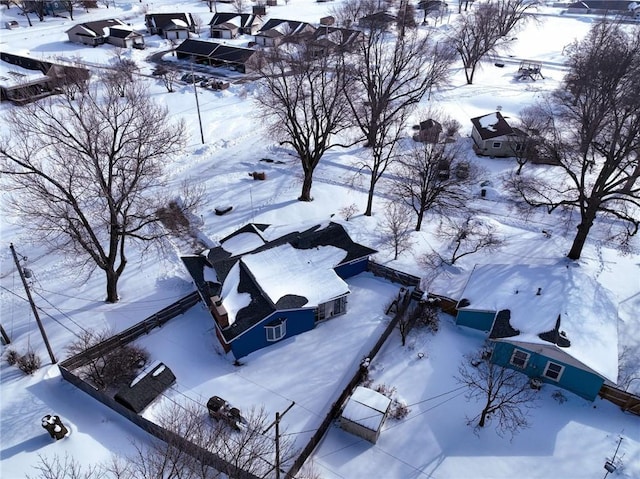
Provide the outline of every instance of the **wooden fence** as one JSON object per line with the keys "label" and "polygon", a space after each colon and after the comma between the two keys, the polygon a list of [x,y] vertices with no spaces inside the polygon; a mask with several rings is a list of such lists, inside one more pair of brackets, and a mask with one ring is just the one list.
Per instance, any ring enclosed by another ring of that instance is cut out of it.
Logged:
{"label": "wooden fence", "polygon": [[176,302],[155,313],[142,321],[102,342],[64,361],[59,364],[70,371],[74,369],[82,366],[116,348],[130,343],[144,334],[147,334],[155,328],[160,327],[173,318],[185,312],[200,301],[200,297],[197,291],[182,298]]}
{"label": "wooden fence", "polygon": [[[366,367],[361,363],[349,382],[333,403],[327,415],[319,427],[293,463],[286,475],[286,479],[295,479],[296,475],[322,439],[335,418],[339,416],[342,406],[347,399],[352,393],[356,386],[362,382],[365,376],[366,371]],[[397,326],[400,319],[401,315],[396,315],[389,323],[365,359],[372,360],[377,354],[392,332]],[[404,300],[410,297],[412,291],[407,291]]]}
{"label": "wooden fence", "polygon": [[379,264],[369,259],[367,270],[373,273],[374,275],[382,277],[390,281],[401,284],[405,286],[419,288],[421,281],[419,277]]}
{"label": "wooden fence", "polygon": [[636,415],[640,415],[640,396],[638,396],[620,389],[613,387],[614,386],[603,385],[599,393],[601,397],[619,406],[623,411],[627,411]]}

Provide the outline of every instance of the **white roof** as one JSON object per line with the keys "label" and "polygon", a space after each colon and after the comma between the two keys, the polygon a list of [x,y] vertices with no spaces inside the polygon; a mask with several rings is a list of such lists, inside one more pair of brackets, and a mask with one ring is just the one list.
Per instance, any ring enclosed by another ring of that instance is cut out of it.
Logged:
{"label": "white roof", "polygon": [[263,291],[275,305],[281,297],[290,294],[301,296],[308,300],[305,306],[312,307],[350,292],[347,285],[332,269],[345,257],[345,250],[331,246],[321,246],[309,249],[295,249],[289,243],[257,253],[243,256],[241,260],[249,270]]}
{"label": "white roof", "polygon": [[221,243],[221,247],[226,251],[230,253],[234,256],[240,255],[252,251],[266,243],[259,234],[250,232],[244,232],[233,236]]}
{"label": "white roof", "polygon": [[221,291],[222,297],[222,302],[228,314],[228,321],[230,325],[234,323],[237,313],[243,308],[249,305],[251,301],[251,294],[244,292],[239,292],[238,289],[240,278],[240,266],[237,262],[230,270],[226,278]]}
{"label": "white roof", "polygon": [[342,417],[373,431],[378,431],[381,426],[391,401],[389,398],[373,390],[358,385],[348,401],[342,413]]}
{"label": "white roof", "polygon": [[490,131],[496,131],[495,125],[500,121],[495,113],[491,113],[486,115],[479,118],[478,120],[482,128],[486,129]]}
{"label": "white roof", "polygon": [[27,69],[4,61],[0,61],[0,85],[7,87],[23,84],[42,79],[46,79],[46,76],[40,71]]}
{"label": "white roof", "polygon": [[615,382],[618,370],[617,343],[617,316],[609,313],[616,310],[606,290],[594,280],[573,267],[565,265],[481,265],[473,269],[461,298],[469,300],[470,304],[458,309],[465,310],[498,311],[506,309],[510,311],[510,325],[521,333],[517,336],[501,339],[505,341],[516,341],[534,344],[552,345],[537,335],[553,330],[560,314],[560,330],[565,332],[570,342],[570,347],[559,349],[608,379]]}

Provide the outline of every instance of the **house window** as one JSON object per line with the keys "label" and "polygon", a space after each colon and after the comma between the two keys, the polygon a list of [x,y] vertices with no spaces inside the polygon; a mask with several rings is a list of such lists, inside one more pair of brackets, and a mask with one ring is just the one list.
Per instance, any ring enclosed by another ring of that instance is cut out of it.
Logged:
{"label": "house window", "polygon": [[522,149],[522,144],[520,143],[516,143],[515,146],[515,151],[518,152],[522,151],[523,147]]}
{"label": "house window", "polygon": [[528,362],[530,357],[530,354],[524,351],[516,349],[513,353],[510,360],[510,364],[517,367],[522,369],[526,368]]}
{"label": "house window", "polygon": [[283,338],[286,334],[286,318],[282,318],[270,323],[265,326],[266,334],[267,341],[272,342],[278,341]]}
{"label": "house window", "polygon": [[333,310],[333,315],[337,315],[346,312],[346,297],[343,296],[335,300],[334,299]]}
{"label": "house window", "polygon": [[548,362],[545,368],[543,375],[545,377],[558,382],[564,370],[564,366],[552,362]]}
{"label": "house window", "polygon": [[492,147],[496,149],[501,147],[501,142],[493,142],[492,145]]}

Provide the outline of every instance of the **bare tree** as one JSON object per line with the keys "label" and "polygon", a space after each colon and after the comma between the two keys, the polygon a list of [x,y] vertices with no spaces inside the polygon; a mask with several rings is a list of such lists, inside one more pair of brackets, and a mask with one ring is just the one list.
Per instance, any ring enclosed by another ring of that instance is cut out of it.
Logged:
{"label": "bare tree", "polygon": [[74,20],[73,16],[73,12],[75,1],[73,0],[61,0],[60,3],[63,7],[69,14],[70,18],[70,20]]}
{"label": "bare tree", "polygon": [[336,18],[336,23],[348,29],[362,17],[375,12],[378,8],[378,2],[375,0],[346,0],[346,1],[332,5],[330,9],[330,14]]}
{"label": "bare tree", "polygon": [[462,6],[464,3],[464,10],[465,12],[468,11],[469,6],[473,4],[475,0],[458,0],[458,12],[459,14],[462,13]]}
{"label": "bare tree", "polygon": [[469,424],[477,422],[475,427],[481,428],[494,420],[498,434],[510,433],[512,438],[521,429],[529,427],[528,410],[536,406],[537,397],[535,390],[530,387],[529,378],[522,373],[511,369],[504,368],[493,363],[488,355],[483,355],[479,357],[466,357],[458,369],[457,381],[468,387],[467,400],[474,400],[482,405],[482,411],[476,416],[469,419]]}
{"label": "bare tree", "polygon": [[[131,344],[126,344],[97,355],[91,359],[81,372],[82,377],[89,380],[93,386],[99,389],[116,388],[129,383],[135,378],[141,368],[145,366],[150,355],[144,348]],[[85,331],[65,349],[71,355],[75,355],[85,351],[91,347],[95,346],[112,336],[106,331]]]}
{"label": "bare tree", "polygon": [[[184,125],[170,123],[167,110],[152,101],[143,85],[134,81],[128,85],[123,98],[108,82],[103,90],[97,86],[89,88],[74,100],[68,95],[42,100],[8,112],[6,119],[9,133],[0,144],[1,171],[10,181],[13,191],[11,205],[37,235],[53,247],[69,252],[69,258],[92,271],[97,268],[105,272],[108,303],[118,301],[118,282],[127,264],[127,247],[133,242],[146,243],[164,236],[166,232],[158,226],[157,209],[169,201],[161,193],[163,165],[168,156],[178,153],[184,141]],[[192,205],[187,201],[184,206],[188,210]]]}
{"label": "bare tree", "polygon": [[535,15],[533,11],[540,2],[537,0],[492,0],[495,9],[499,35],[504,37],[515,31],[523,26],[528,22],[536,19]]}
{"label": "bare tree", "polygon": [[618,25],[604,21],[595,25],[585,39],[572,45],[568,50],[570,72],[563,88],[537,105],[537,114],[542,118],[538,147],[557,164],[557,174],[542,176],[533,172],[527,175],[514,176],[511,180],[512,189],[530,206],[546,208],[547,212],[579,210],[580,222],[567,257],[579,259],[596,217],[614,219],[608,224],[612,231],[609,239],[615,239],[623,250],[628,247],[629,238],[637,233],[640,222],[638,212],[640,205],[640,96],[632,93],[635,82],[640,74],[640,32],[627,33]]}
{"label": "bare tree", "polygon": [[199,38],[203,27],[204,27],[205,23],[204,19],[199,15],[194,15],[196,14],[192,15],[192,16],[195,29],[198,36]]}
{"label": "bare tree", "polygon": [[128,85],[134,81],[134,75],[139,72],[139,68],[135,61],[128,58],[124,57],[124,49],[120,48],[114,48],[115,64],[103,74],[104,78],[109,87],[115,90],[122,97],[124,97],[128,88]]}
{"label": "bare tree", "polygon": [[497,51],[502,44],[498,45],[501,38],[499,21],[494,3],[482,3],[470,13],[459,16],[454,26],[450,40],[452,46],[458,53],[463,63],[467,84],[472,84],[476,70],[481,61],[487,54]]}
{"label": "bare tree", "polygon": [[158,65],[155,69],[153,73],[154,76],[159,76],[161,79],[165,87],[169,93],[174,92],[174,87],[181,74],[179,70],[167,67],[163,65]]}
{"label": "bare tree", "polygon": [[444,218],[436,234],[442,240],[446,243],[446,250],[449,256],[439,255],[446,264],[453,265],[460,258],[482,251],[493,251],[503,244],[503,240],[497,235],[493,226],[487,221],[475,216],[472,212],[468,212],[464,217],[450,217]]}
{"label": "bare tree", "polygon": [[413,243],[412,242],[411,234],[413,229],[411,225],[412,219],[408,209],[402,202],[391,201],[386,204],[383,218],[380,225],[380,237],[382,244],[391,247],[394,252],[394,260],[396,260],[400,254],[411,249]]}
{"label": "bare tree", "polygon": [[[393,191],[405,204],[415,212],[416,218],[415,230],[420,231],[425,213],[432,209],[442,214],[451,214],[457,210],[464,207],[469,198],[470,187],[478,179],[479,169],[463,160],[458,159],[460,147],[458,142],[445,139],[436,142],[426,141],[422,143],[418,143],[412,148],[401,155],[394,168]],[[466,172],[461,175],[456,173],[462,169]]]}
{"label": "bare tree", "polygon": [[74,458],[65,452],[64,459],[57,455],[51,458],[38,454],[39,459],[37,464],[32,466],[37,472],[36,476],[27,475],[26,479],[99,479],[104,477],[104,473],[101,465],[92,465],[84,467]]}
{"label": "bare tree", "polygon": [[205,0],[209,9],[209,12],[213,12],[214,11],[214,7],[216,8],[216,12],[217,14],[216,0]]}
{"label": "bare tree", "polygon": [[250,1],[246,0],[233,0],[232,2],[233,10],[238,13],[243,13],[247,7]]}
{"label": "bare tree", "polygon": [[284,144],[291,145],[299,157],[303,169],[304,175],[300,201],[312,201],[311,190],[314,171],[325,152],[336,145],[332,141],[332,137],[350,127],[349,108],[345,99],[346,91],[350,88],[351,80],[341,58],[329,55],[313,60],[301,45],[291,44],[286,49],[282,48],[266,52],[258,67],[261,74],[264,93],[258,97],[261,110],[269,122],[274,136]]}
{"label": "bare tree", "polygon": [[15,0],[10,2],[10,5],[15,5],[25,17],[28,22],[28,24],[31,28],[33,25],[31,19],[29,15],[33,10],[31,4],[33,2],[23,1],[17,1]]}
{"label": "bare tree", "polygon": [[364,41],[359,44],[355,57],[355,63],[351,65],[351,71],[355,81],[355,87],[352,94],[348,95],[347,100],[352,112],[354,121],[369,151],[369,158],[359,166],[370,173],[367,204],[364,214],[370,217],[373,207],[373,196],[377,184],[389,166],[397,158],[396,153],[397,146],[406,125],[406,120],[411,110],[424,96],[431,87],[443,83],[448,77],[452,55],[450,50],[433,42],[429,36],[414,30],[409,31],[403,36],[396,36],[386,31],[384,27],[372,25],[368,32]]}

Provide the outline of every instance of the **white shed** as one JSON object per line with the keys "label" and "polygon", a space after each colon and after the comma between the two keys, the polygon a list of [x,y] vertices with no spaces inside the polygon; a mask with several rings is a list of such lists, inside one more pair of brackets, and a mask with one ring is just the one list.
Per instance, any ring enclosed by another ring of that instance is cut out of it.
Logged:
{"label": "white shed", "polygon": [[385,396],[373,390],[360,386],[358,386],[346,404],[340,418],[340,425],[345,430],[361,437],[373,443],[376,443],[391,403],[391,400]]}

